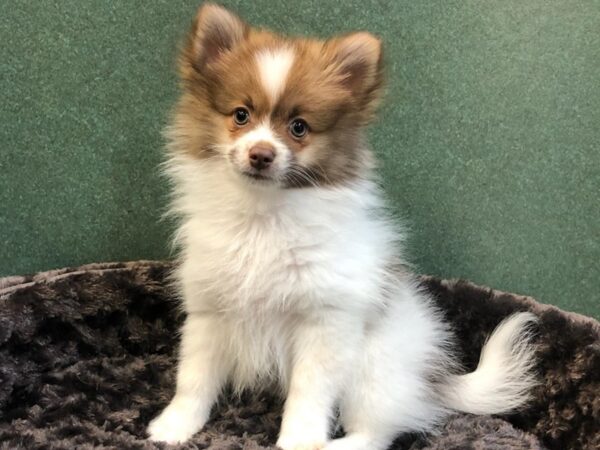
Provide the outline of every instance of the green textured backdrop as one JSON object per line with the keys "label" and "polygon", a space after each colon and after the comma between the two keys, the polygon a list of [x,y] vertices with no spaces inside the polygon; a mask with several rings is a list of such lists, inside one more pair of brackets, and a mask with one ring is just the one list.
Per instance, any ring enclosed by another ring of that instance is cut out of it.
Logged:
{"label": "green textured backdrop", "polygon": [[[288,1],[225,1],[253,23],[292,33],[324,35],[365,28],[384,37],[389,75],[388,98],[371,133],[372,143],[381,158],[385,185],[395,211],[400,213],[411,230],[410,255],[420,271],[447,277],[463,277],[497,288],[530,295],[565,308],[599,316],[600,150],[600,1],[482,1],[304,0]],[[102,2],[89,0],[35,1],[0,1],[0,276],[96,261],[167,257],[170,224],[158,221],[165,204],[166,186],[156,168],[161,158],[161,129],[177,94],[174,61],[175,49],[197,6],[198,1],[136,0]]]}

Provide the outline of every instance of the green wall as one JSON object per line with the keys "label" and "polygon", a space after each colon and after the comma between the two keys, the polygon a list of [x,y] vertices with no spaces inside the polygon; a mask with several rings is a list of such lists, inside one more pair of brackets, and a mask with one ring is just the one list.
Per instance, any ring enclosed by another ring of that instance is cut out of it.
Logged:
{"label": "green wall", "polygon": [[[251,22],[289,32],[324,35],[361,28],[380,34],[385,41],[389,76],[388,98],[372,131],[372,142],[380,156],[385,185],[394,209],[411,231],[410,255],[420,271],[447,277],[463,277],[501,289],[532,295],[565,308],[599,316],[600,193],[600,1],[560,1],[520,0],[486,1],[267,0],[227,2]],[[167,257],[171,224],[158,221],[166,202],[166,184],[157,171],[163,141],[160,133],[177,93],[174,65],[175,49],[199,2],[179,0],[125,0],[106,2],[88,0],[36,1],[10,0],[0,4],[0,276],[96,261]]]}

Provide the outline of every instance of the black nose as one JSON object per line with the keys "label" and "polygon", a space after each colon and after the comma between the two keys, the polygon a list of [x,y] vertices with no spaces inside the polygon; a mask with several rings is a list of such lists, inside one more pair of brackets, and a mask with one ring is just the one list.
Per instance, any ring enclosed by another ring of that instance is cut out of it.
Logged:
{"label": "black nose", "polygon": [[275,158],[275,154],[274,149],[271,145],[264,143],[260,143],[255,145],[250,149],[249,154],[249,160],[251,167],[257,170],[264,170],[268,168],[272,163]]}

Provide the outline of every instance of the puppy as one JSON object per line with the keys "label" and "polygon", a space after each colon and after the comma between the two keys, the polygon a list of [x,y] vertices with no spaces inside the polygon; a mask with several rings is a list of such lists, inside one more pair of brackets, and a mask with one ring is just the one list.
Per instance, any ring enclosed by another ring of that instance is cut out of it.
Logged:
{"label": "puppy", "polygon": [[[167,171],[174,184],[172,209],[181,220],[175,239],[181,248],[180,263],[175,274],[187,317],[183,326],[175,395],[170,404],[148,427],[151,440],[183,443],[203,427],[223,387],[229,383],[237,391],[276,384],[286,398],[278,446],[285,450],[385,450],[400,432],[429,432],[454,410],[480,414],[506,413],[525,404],[533,383],[533,351],[526,332],[534,318],[529,312],[511,316],[494,331],[483,349],[479,365],[473,373],[460,374],[453,362],[451,332],[402,260],[401,235],[386,214],[373,172],[375,159],[365,141],[365,127],[370,123],[382,93],[382,47],[379,39],[364,31],[324,40],[285,37],[249,26],[233,13],[212,3],[201,6],[179,60],[183,91],[170,126]],[[346,436],[331,440],[332,422],[337,411]]]}

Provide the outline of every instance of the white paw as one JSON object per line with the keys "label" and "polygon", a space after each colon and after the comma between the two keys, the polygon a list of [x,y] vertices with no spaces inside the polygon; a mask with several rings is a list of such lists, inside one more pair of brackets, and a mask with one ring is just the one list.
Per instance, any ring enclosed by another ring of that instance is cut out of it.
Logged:
{"label": "white paw", "polygon": [[391,444],[391,442],[383,441],[379,441],[371,439],[367,436],[359,434],[351,434],[348,436],[332,440],[323,450],[380,450],[388,448]]}
{"label": "white paw", "polygon": [[288,436],[282,435],[277,442],[277,446],[284,450],[321,450],[325,448],[326,442],[319,440],[312,440],[308,437],[303,438],[299,436]]}
{"label": "white paw", "polygon": [[195,415],[193,410],[180,402],[173,401],[160,415],[151,422],[148,428],[149,440],[164,442],[171,444],[182,443],[186,441],[204,426],[204,420],[196,414]]}

